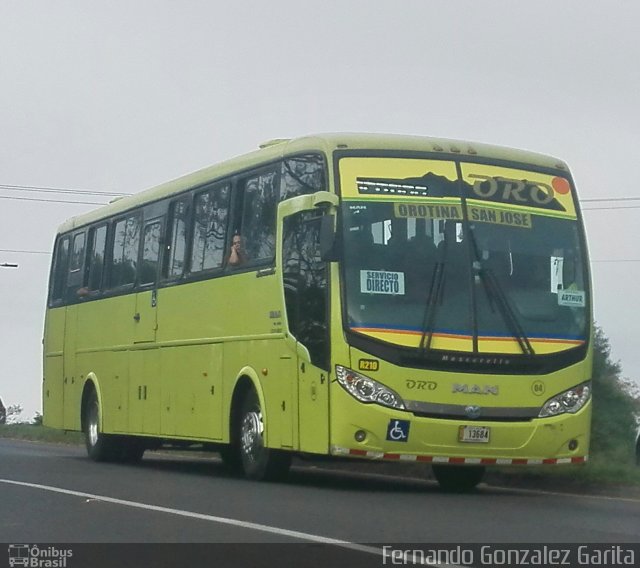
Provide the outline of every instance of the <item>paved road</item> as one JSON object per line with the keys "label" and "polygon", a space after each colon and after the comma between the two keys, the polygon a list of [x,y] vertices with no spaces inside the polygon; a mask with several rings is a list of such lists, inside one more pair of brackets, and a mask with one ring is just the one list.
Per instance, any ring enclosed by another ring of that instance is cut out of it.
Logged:
{"label": "paved road", "polygon": [[320,468],[294,467],[287,483],[255,483],[229,475],[218,460],[149,452],[139,465],[97,464],[87,459],[81,447],[15,441],[0,439],[0,542],[144,543],[319,543],[331,538],[345,543],[567,543],[637,543],[640,539],[640,500],[589,496],[574,496],[493,488],[481,485],[475,494],[463,495],[441,493],[434,482],[383,475],[332,471]]}

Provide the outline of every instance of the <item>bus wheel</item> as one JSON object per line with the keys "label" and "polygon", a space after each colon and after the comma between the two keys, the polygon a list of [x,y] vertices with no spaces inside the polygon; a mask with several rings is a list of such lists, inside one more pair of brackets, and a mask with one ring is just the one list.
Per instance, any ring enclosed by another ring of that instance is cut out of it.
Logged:
{"label": "bus wheel", "polygon": [[451,492],[467,492],[472,490],[482,481],[485,472],[485,468],[480,466],[432,465],[433,472],[441,488],[446,491]]}
{"label": "bus wheel", "polygon": [[100,411],[99,404],[96,392],[92,391],[89,397],[85,411],[85,442],[88,454],[91,459],[98,462],[105,461],[112,461],[117,457],[114,439],[100,431]]}
{"label": "bus wheel", "polygon": [[266,448],[264,444],[264,426],[261,407],[256,393],[252,390],[244,397],[239,423],[239,432],[237,438],[239,442],[239,451],[243,470],[246,478],[257,480],[274,480],[286,477],[291,463],[291,453]]}

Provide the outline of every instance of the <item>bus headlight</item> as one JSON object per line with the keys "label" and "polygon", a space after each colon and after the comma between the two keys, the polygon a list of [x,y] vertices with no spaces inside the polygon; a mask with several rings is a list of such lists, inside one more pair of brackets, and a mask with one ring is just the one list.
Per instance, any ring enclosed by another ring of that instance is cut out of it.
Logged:
{"label": "bus headlight", "polygon": [[561,393],[548,400],[543,406],[539,414],[539,418],[554,416],[565,413],[576,413],[587,403],[591,395],[591,385],[589,381]]}
{"label": "bus headlight", "polygon": [[404,403],[399,395],[391,389],[380,383],[368,377],[340,365],[336,365],[336,374],[339,384],[350,394],[359,401],[366,403],[374,403],[393,408],[400,409],[405,409]]}

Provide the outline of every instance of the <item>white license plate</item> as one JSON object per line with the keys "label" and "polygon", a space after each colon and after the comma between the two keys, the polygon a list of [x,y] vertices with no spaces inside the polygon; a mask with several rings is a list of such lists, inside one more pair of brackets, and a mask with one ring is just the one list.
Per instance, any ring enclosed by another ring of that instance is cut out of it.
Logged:
{"label": "white license plate", "polygon": [[459,442],[476,443],[488,443],[490,438],[490,427],[474,426],[460,426],[459,431]]}

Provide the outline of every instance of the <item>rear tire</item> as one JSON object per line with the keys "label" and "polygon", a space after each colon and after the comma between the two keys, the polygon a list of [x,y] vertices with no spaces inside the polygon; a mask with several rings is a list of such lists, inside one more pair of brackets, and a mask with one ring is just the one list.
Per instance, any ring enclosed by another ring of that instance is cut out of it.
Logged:
{"label": "rear tire", "polygon": [[432,465],[434,475],[443,490],[449,492],[468,492],[474,489],[483,479],[485,472],[485,468],[481,466]]}
{"label": "rear tire", "polygon": [[263,414],[256,392],[252,390],[246,394],[241,407],[240,418],[236,425],[237,430],[236,437],[242,470],[246,478],[256,480],[276,480],[285,478],[289,470],[291,462],[291,453],[265,447]]}

